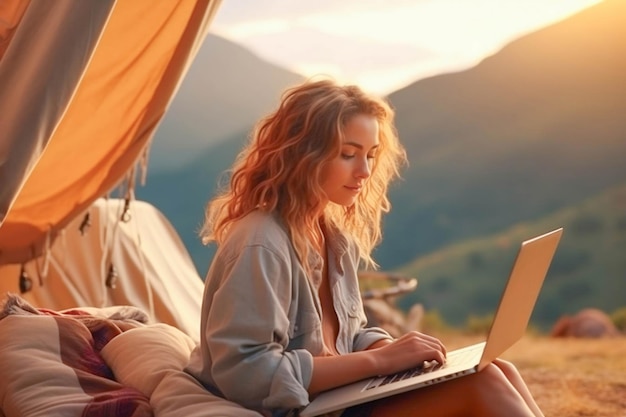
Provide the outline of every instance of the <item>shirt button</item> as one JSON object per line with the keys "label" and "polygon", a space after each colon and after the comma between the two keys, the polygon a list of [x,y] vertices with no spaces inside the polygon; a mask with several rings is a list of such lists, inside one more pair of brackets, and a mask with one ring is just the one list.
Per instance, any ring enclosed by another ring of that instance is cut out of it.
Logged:
{"label": "shirt button", "polygon": [[357,307],[356,304],[353,304],[351,307],[352,312],[356,312],[357,311]]}
{"label": "shirt button", "polygon": [[294,326],[294,331],[298,331],[299,327],[297,324]]}

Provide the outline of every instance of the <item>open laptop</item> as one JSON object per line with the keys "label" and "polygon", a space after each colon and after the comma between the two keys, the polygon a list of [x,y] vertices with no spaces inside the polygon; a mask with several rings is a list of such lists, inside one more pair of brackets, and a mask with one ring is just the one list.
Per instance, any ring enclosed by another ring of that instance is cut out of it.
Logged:
{"label": "open laptop", "polygon": [[438,383],[480,371],[514,344],[524,335],[542,285],[564,229],[560,228],[550,232],[522,242],[507,283],[501,298],[486,341],[449,352],[445,364],[426,363],[422,366],[396,374],[366,379],[321,393],[299,413],[303,417],[311,417]]}

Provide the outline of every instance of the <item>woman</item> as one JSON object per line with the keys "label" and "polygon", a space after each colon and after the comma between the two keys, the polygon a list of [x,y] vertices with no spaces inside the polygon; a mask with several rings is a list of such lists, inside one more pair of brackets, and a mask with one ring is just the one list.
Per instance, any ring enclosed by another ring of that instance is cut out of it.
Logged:
{"label": "woman", "polygon": [[[375,375],[394,373],[427,361],[445,362],[446,349],[438,339],[415,331],[394,340],[381,328],[367,328],[356,274],[360,267],[376,267],[370,253],[381,238],[381,215],[388,210],[387,187],[406,158],[393,127],[393,112],[384,101],[367,95],[355,86],[340,86],[329,80],[310,81],[286,91],[277,110],[259,122],[251,140],[234,164],[229,186],[208,205],[202,234],[205,242],[215,241],[219,246],[206,279],[201,322],[201,341],[187,369],[212,392],[269,416],[283,416],[306,405],[311,397],[324,390]],[[512,365],[499,360],[477,374],[348,409],[341,416],[406,415],[441,416],[542,416],[521,377]]]}

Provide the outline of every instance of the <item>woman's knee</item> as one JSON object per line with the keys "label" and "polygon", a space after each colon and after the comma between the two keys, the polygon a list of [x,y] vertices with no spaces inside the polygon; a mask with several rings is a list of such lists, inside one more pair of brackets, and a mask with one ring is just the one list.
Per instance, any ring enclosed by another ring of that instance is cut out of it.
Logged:
{"label": "woman's knee", "polygon": [[512,363],[508,361],[501,359],[497,359],[493,362],[493,366],[494,365],[500,369],[509,379],[513,376],[517,376],[519,375],[519,371],[516,366]]}
{"label": "woman's knee", "polygon": [[476,374],[481,380],[482,378],[481,384],[486,384],[486,386],[493,387],[493,385],[501,385],[507,383],[509,379],[507,376],[508,368],[509,365],[503,364],[504,369],[500,367],[501,363],[490,363],[481,371]]}

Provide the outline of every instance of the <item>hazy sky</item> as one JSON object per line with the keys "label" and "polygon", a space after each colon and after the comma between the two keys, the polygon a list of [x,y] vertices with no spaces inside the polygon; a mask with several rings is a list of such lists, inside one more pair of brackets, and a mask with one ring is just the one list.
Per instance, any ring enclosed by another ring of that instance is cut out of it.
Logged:
{"label": "hazy sky", "polygon": [[263,58],[307,76],[319,73],[329,74],[341,81],[355,82],[375,93],[386,94],[420,78],[444,72],[460,70],[474,65],[483,58],[495,52],[511,40],[557,21],[599,2],[599,0],[317,0],[313,1],[293,0],[223,0],[212,26],[212,31],[247,47]]}

